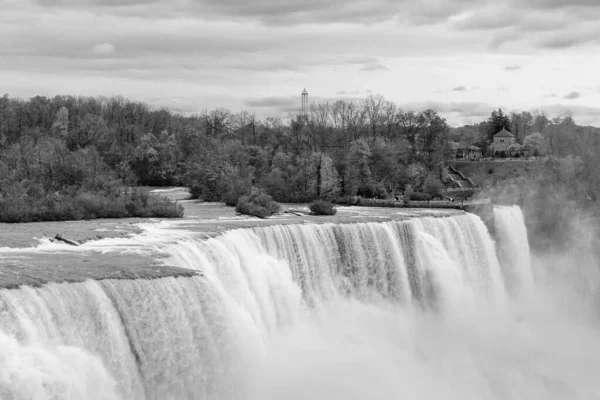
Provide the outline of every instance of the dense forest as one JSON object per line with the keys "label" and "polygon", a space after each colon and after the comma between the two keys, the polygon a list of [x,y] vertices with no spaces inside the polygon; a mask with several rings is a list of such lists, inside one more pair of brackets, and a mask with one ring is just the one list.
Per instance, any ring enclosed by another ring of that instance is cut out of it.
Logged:
{"label": "dense forest", "polygon": [[[402,110],[380,96],[371,96],[363,100],[315,104],[306,115],[293,115],[285,121],[277,117],[259,119],[247,111],[235,113],[225,109],[213,109],[189,117],[119,97],[101,98],[63,96],[17,99],[4,95],[0,100],[0,220],[8,221],[138,215],[152,215],[148,208],[149,197],[130,188],[141,186],[187,185],[195,198],[235,205],[238,198],[258,188],[282,202],[306,202],[319,199],[350,203],[355,196],[385,198],[417,193],[439,196],[449,184],[445,166],[455,159],[452,142],[478,146],[488,156],[492,136],[503,128],[512,132],[520,144],[530,149],[536,166],[528,176],[511,177],[512,191],[520,191],[515,200],[523,202],[527,196],[514,186],[533,188],[584,205],[587,210],[600,199],[600,144],[598,128],[578,126],[570,116],[550,119],[542,112],[504,113],[499,109],[479,124],[453,128],[433,110],[418,112]],[[486,192],[498,196],[499,183],[492,174],[481,182]],[[163,202],[149,207],[173,216],[178,213]],[[116,208],[104,214],[99,210]]]}
{"label": "dense forest", "polygon": [[127,186],[142,185],[184,185],[190,187],[193,196],[208,201],[219,201],[237,197],[255,187],[263,189],[278,201],[303,202],[317,198],[338,199],[344,196],[386,197],[403,191],[408,182],[417,190],[440,190],[444,178],[444,165],[452,156],[449,146],[450,130],[445,120],[432,110],[405,113],[380,97],[371,97],[361,103],[341,102],[316,105],[307,116],[296,115],[287,123],[275,117],[258,120],[248,112],[233,113],[224,109],[207,111],[195,116],[183,116],[117,97],[112,98],[38,97],[25,101],[4,96],[0,101],[1,186],[4,197],[20,192],[36,196],[83,184],[95,189],[115,179]]}

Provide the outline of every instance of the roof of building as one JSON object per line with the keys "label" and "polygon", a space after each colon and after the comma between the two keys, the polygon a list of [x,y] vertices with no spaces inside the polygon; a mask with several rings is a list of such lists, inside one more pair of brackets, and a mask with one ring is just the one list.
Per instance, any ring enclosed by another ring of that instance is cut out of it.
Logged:
{"label": "roof of building", "polygon": [[454,150],[466,150],[481,151],[481,148],[480,148],[476,146],[470,146],[462,143],[454,142],[456,141],[451,141],[450,143],[450,147]]}
{"label": "roof of building", "polygon": [[510,133],[510,132],[503,128],[503,129],[494,135],[494,137],[514,137],[514,135]]}

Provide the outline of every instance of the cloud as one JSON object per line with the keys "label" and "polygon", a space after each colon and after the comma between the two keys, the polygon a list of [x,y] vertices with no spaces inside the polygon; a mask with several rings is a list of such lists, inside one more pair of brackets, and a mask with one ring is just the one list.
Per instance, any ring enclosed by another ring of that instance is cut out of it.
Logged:
{"label": "cloud", "polygon": [[[477,118],[468,115],[491,111],[500,105],[523,105],[553,102],[543,95],[556,91],[558,100],[570,104],[580,100],[562,100],[562,96],[574,87],[584,93],[584,101],[591,105],[600,100],[593,84],[585,80],[600,59],[593,47],[598,44],[600,9],[596,3],[577,0],[566,2],[533,0],[535,4],[514,0],[364,0],[320,2],[265,0],[250,2],[238,0],[0,0],[3,5],[0,14],[0,81],[10,95],[26,97],[42,93],[83,95],[116,94],[143,100],[151,96],[160,97],[152,104],[164,104],[175,109],[200,109],[218,106],[242,110],[245,99],[264,98],[281,99],[271,104],[253,105],[257,112],[285,116],[286,109],[297,110],[301,91],[304,86],[336,98],[358,99],[368,96],[367,87],[391,99],[444,100],[451,98],[453,85],[464,84],[464,93],[452,97],[494,102],[493,107],[470,104],[475,110],[462,109],[462,105],[443,105],[444,112],[453,118]],[[557,54],[553,49],[568,49],[568,54]],[[179,98],[183,101],[172,106],[171,98]]]}
{"label": "cloud", "polygon": [[398,104],[404,110],[422,111],[429,108],[435,110],[442,116],[448,120],[451,125],[456,126],[467,124],[476,123],[486,120],[494,109],[502,108],[506,112],[512,111],[517,112],[539,110],[543,110],[549,117],[571,115],[579,123],[588,124],[597,126],[600,121],[600,108],[586,106],[557,104],[534,107],[523,107],[510,109],[501,104],[496,104],[492,105],[484,102],[441,102],[432,101],[428,102],[417,102]]}
{"label": "cloud", "polygon": [[477,3],[477,0],[454,0],[451,5],[445,0],[354,0],[349,2],[344,0],[316,1],[292,0],[283,1],[277,0],[263,0],[256,2],[249,2],[245,0],[179,0],[175,2],[158,0],[33,0],[38,6],[51,7],[55,10],[66,9],[93,9],[106,13],[122,14],[151,19],[156,17],[173,16],[197,16],[205,19],[220,18],[239,21],[252,21],[270,25],[345,23],[371,24],[386,21],[398,20],[418,24],[434,24],[445,21],[451,16]]}
{"label": "cloud", "polygon": [[577,99],[581,97],[581,93],[574,91],[573,91],[562,97],[565,99],[570,99],[568,100]]}
{"label": "cloud", "polygon": [[552,93],[547,95],[546,95],[543,97],[550,98],[554,98],[558,97],[556,93]]}
{"label": "cloud", "polygon": [[514,9],[511,9],[509,2],[499,2],[492,6],[488,6],[473,10],[464,18],[454,21],[453,25],[455,29],[466,31],[504,31],[508,30],[517,31],[523,34],[530,32],[534,32],[553,31],[567,27],[572,23],[574,16],[568,13],[559,13],[535,9],[535,10],[519,7],[519,13],[514,13]]}
{"label": "cloud", "polygon": [[301,104],[301,100],[300,97],[290,97],[276,96],[266,97],[267,98],[253,99],[248,100],[244,103],[249,107],[256,108],[285,108],[294,107],[298,108]]}
{"label": "cloud", "polygon": [[510,31],[505,31],[492,37],[492,38],[489,42],[489,48],[495,50],[499,49],[503,44],[516,41],[522,38],[522,33],[512,30]]}
{"label": "cloud", "polygon": [[[338,96],[357,95],[361,94],[362,92],[359,90],[353,90],[349,91],[345,90],[339,90],[341,91],[337,91],[336,94]],[[367,90],[363,93],[371,93],[371,91],[369,90]]]}
{"label": "cloud", "polygon": [[480,102],[449,102],[428,101],[424,102],[410,102],[397,105],[405,111],[422,111],[428,109],[433,109],[449,121],[455,125],[474,122],[478,122],[487,119],[492,111],[498,108],[498,106]]}
{"label": "cloud", "polygon": [[93,6],[102,7],[111,7],[120,6],[124,7],[140,5],[145,6],[161,3],[161,0],[34,0],[34,2],[42,6],[59,7],[71,7],[76,6],[89,7]]}
{"label": "cloud", "polygon": [[600,3],[596,0],[571,0],[567,1],[561,0],[529,0],[528,6],[538,8],[553,8],[551,9],[561,8],[565,9],[572,8],[593,8],[600,9]]}
{"label": "cloud", "polygon": [[389,70],[389,68],[377,62],[378,63],[372,63],[368,64],[361,68],[361,71],[366,71],[366,72],[370,71],[374,71]]}
{"label": "cloud", "polygon": [[578,124],[591,125],[598,126],[600,119],[600,108],[598,107],[580,106],[555,104],[549,106],[539,107],[542,109],[550,116],[560,116],[571,115]]}
{"label": "cloud", "polygon": [[109,43],[104,42],[106,43],[98,44],[92,47],[92,51],[97,54],[102,55],[106,55],[111,54],[115,52],[115,46]]}
{"label": "cloud", "polygon": [[[523,47],[546,49],[562,49],[582,45],[595,45],[600,44],[600,27],[598,23],[600,16],[600,2],[589,2],[581,1],[574,3],[561,0],[555,3],[544,1],[540,1],[535,4],[513,0],[505,0],[476,7],[462,14],[462,18],[453,18],[449,23],[452,28],[462,32],[485,31],[491,32],[490,49],[497,49],[510,42],[512,48],[524,49]],[[518,13],[513,12],[518,8]]]}
{"label": "cloud", "polygon": [[[286,117],[291,113],[296,113],[300,111],[301,105],[301,100],[300,96],[268,96],[268,97],[249,99],[244,101],[244,106],[255,110],[257,115],[264,115]],[[309,105],[320,104],[327,102],[331,104],[337,101],[342,100],[350,102],[354,102],[361,101],[361,98],[347,95],[339,95],[332,97],[309,96]]]}
{"label": "cloud", "polygon": [[580,34],[574,33],[570,33],[565,35],[561,34],[543,38],[536,43],[538,47],[549,49],[564,49],[573,47],[583,45],[587,43],[593,42],[598,40],[595,34],[592,35],[588,33]]}
{"label": "cloud", "polygon": [[483,11],[470,13],[467,17],[460,20],[454,24],[455,28],[461,30],[491,30],[502,29],[515,26],[519,21],[519,16],[512,15],[503,13],[499,14],[494,9],[484,9]]}
{"label": "cloud", "polygon": [[465,86],[461,85],[462,86],[458,86],[451,89],[451,91],[458,92],[456,91],[460,92],[464,92],[468,90],[467,89]]}
{"label": "cloud", "polygon": [[355,57],[350,57],[346,58],[343,62],[349,64],[362,64],[360,65],[377,63],[379,62],[377,58],[376,57],[364,56],[353,56]]}

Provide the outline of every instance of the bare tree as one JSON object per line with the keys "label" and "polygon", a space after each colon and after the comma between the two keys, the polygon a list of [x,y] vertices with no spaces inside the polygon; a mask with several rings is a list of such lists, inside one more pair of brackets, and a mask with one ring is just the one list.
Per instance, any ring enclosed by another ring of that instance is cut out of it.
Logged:
{"label": "bare tree", "polygon": [[233,115],[230,110],[222,108],[218,108],[211,111],[210,112],[205,110],[202,115],[206,125],[207,136],[219,137],[230,134],[233,121]]}
{"label": "bare tree", "polygon": [[325,147],[325,137],[327,129],[330,113],[330,108],[329,103],[321,103],[311,106],[309,120],[309,126],[311,127],[312,135],[312,139],[313,151],[317,151],[317,143],[321,148]]}
{"label": "bare tree", "polygon": [[363,105],[364,110],[367,115],[372,137],[376,139],[377,133],[377,129],[380,124],[383,110],[386,102],[382,95],[371,95],[364,100]]}
{"label": "bare tree", "polygon": [[395,134],[398,130],[399,124],[399,111],[396,106],[393,102],[386,102],[383,106],[381,118],[381,122],[383,133],[385,140],[389,142],[393,140]]}
{"label": "bare tree", "polygon": [[246,135],[248,130],[252,129],[252,123],[254,122],[255,116],[247,111],[244,110],[239,113],[234,115],[232,119],[234,128],[235,129],[239,130],[242,145],[246,145]]}
{"label": "bare tree", "polygon": [[347,130],[350,136],[350,140],[353,141],[358,140],[362,135],[364,131],[366,120],[366,113],[363,107],[359,104],[355,102],[347,102],[345,108],[341,110],[342,114],[343,123]]}
{"label": "bare tree", "polygon": [[416,151],[416,139],[418,135],[421,131],[423,122],[419,115],[413,111],[403,113],[399,111],[398,118],[398,122],[401,129],[401,132],[407,140],[414,151]]}
{"label": "bare tree", "polygon": [[338,131],[344,131],[345,127],[343,116],[343,110],[346,106],[346,102],[343,100],[338,100],[331,105],[330,110],[330,123],[333,128]]}

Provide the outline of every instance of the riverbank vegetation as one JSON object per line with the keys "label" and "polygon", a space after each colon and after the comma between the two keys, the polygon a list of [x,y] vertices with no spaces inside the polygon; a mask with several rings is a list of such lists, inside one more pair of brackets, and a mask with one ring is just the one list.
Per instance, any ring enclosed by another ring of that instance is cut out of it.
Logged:
{"label": "riverbank vegetation", "polygon": [[317,215],[334,215],[337,213],[337,209],[335,208],[334,204],[328,201],[318,199],[309,204],[309,208],[312,214]]}
{"label": "riverbank vegetation", "polygon": [[460,196],[456,184],[447,175],[445,166],[455,160],[452,142],[481,147],[484,157],[491,154],[491,137],[501,128],[509,129],[536,160],[531,175],[518,174],[510,179],[500,178],[500,168],[489,167],[482,176],[472,176],[492,197],[512,191],[528,198],[538,198],[541,205],[556,196],[593,210],[600,197],[600,158],[596,156],[600,149],[598,128],[579,126],[568,116],[549,120],[543,113],[504,113],[498,109],[479,124],[453,128],[434,110],[414,111],[402,110],[380,96],[371,96],[362,100],[314,104],[306,115],[292,115],[285,121],[276,117],[259,118],[245,111],[234,113],[225,109],[206,110],[187,116],[120,98],[87,98],[67,96],[35,97],[25,101],[6,96],[0,97],[0,220],[13,221],[84,218],[107,216],[179,216],[181,209],[175,205],[125,189],[136,186],[188,186],[193,197],[206,201],[221,201],[235,207],[241,198],[258,189],[278,202],[310,202],[316,199],[351,204],[352,199],[369,198],[404,200]]}
{"label": "riverbank vegetation", "polygon": [[[183,207],[167,198],[151,195],[145,192],[133,189],[119,189],[96,191],[92,191],[84,189],[67,189],[49,193],[38,186],[31,186],[27,192],[22,185],[16,185],[7,189],[0,198],[0,222],[27,222],[77,220],[101,218],[151,217],[174,218],[183,216]],[[39,192],[33,193],[38,188]]]}
{"label": "riverbank vegetation", "polygon": [[247,215],[255,216],[261,218],[266,218],[282,210],[280,204],[274,201],[272,197],[261,190],[253,189],[249,195],[245,195],[239,198],[236,207],[236,212]]}

